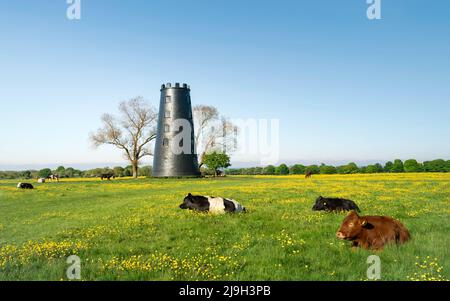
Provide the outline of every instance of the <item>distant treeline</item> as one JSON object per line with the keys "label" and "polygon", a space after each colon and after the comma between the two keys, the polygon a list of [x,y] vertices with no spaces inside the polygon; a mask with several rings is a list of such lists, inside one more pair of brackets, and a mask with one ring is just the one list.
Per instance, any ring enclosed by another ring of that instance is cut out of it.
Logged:
{"label": "distant treeline", "polygon": [[398,159],[393,162],[390,161],[383,165],[379,163],[371,165],[359,167],[354,163],[350,163],[346,165],[336,166],[327,165],[323,164],[319,165],[312,165],[306,166],[301,164],[297,164],[290,166],[283,164],[276,166],[271,165],[264,167],[259,167],[232,169],[227,169],[225,174],[232,175],[278,175],[301,174],[309,173],[316,174],[344,174],[367,173],[382,173],[423,172],[450,172],[450,160],[439,159],[431,161],[427,161],[420,163],[414,159],[409,159],[404,162]]}
{"label": "distant treeline", "polygon": [[[66,168],[61,166],[54,170],[47,168],[39,170],[11,171],[0,171],[0,179],[27,179],[46,178],[53,174],[57,174],[61,178],[81,178],[98,177],[103,174],[112,174],[116,177],[128,177],[133,175],[132,168],[131,166],[123,167],[118,166],[113,168],[105,167],[107,168],[99,168],[88,170],[83,171],[69,167],[70,168]],[[138,169],[139,176],[151,176],[151,166],[143,166]]]}

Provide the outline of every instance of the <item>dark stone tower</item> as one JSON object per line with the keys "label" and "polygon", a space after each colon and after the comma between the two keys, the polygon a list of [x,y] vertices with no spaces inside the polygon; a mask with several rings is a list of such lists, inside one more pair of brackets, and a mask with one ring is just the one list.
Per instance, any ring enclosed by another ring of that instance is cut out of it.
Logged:
{"label": "dark stone tower", "polygon": [[[170,83],[161,86],[161,90],[160,107],[159,111],[157,135],[155,146],[153,167],[152,174],[155,177],[190,177],[200,176],[197,154],[195,150],[194,129],[191,104],[190,92],[190,88],[186,83],[181,86],[177,82],[174,87]],[[182,130],[186,130],[179,123],[180,120],[190,126],[191,131],[187,133],[190,141],[179,141],[177,136]],[[189,151],[177,154],[173,150],[174,143],[178,143],[181,146],[189,147]]]}

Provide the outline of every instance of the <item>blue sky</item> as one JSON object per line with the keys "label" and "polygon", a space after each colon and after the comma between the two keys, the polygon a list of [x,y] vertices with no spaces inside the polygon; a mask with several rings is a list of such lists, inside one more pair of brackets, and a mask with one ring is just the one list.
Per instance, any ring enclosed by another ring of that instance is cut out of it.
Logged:
{"label": "blue sky", "polygon": [[121,153],[111,148],[92,149],[88,140],[89,133],[99,127],[101,113],[115,112],[119,102],[141,94],[157,106],[160,85],[165,82],[185,82],[191,84],[193,104],[212,104],[230,118],[278,118],[281,126],[281,161],[328,163],[351,161],[364,162],[414,158],[421,160],[450,157],[450,0],[382,0],[382,20],[367,20],[365,0],[338,1],[184,0],[171,1],[155,0],[81,0],[81,21],[69,21],[66,17],[66,0],[0,0],[0,121],[0,168],[18,168],[46,165],[104,165],[113,162],[123,162]]}

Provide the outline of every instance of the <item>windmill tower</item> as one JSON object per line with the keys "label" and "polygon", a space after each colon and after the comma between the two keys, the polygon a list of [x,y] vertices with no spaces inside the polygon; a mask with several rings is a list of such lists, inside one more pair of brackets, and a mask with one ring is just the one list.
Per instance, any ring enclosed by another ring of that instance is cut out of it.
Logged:
{"label": "windmill tower", "polygon": [[[195,150],[194,127],[191,104],[190,92],[190,88],[186,83],[181,86],[178,82],[173,86],[169,83],[161,86],[161,93],[157,133],[154,154],[153,170],[152,173],[154,177],[185,177],[200,176],[197,154]],[[190,132],[184,132],[183,137],[187,135],[188,139],[179,140],[181,131],[189,130],[190,126]],[[173,150],[177,148],[186,150],[180,153]],[[183,123],[188,126],[179,126]]]}

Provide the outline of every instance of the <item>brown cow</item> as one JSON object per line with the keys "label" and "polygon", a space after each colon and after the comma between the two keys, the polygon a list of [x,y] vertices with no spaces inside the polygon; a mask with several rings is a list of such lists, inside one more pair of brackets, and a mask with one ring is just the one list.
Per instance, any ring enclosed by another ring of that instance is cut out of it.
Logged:
{"label": "brown cow", "polygon": [[351,211],[344,220],[339,230],[336,234],[337,238],[352,241],[352,247],[361,247],[367,249],[382,250],[387,243],[394,242],[397,244],[401,244],[410,239],[410,233],[402,223],[392,218],[384,216],[359,216],[355,211]]}
{"label": "brown cow", "polygon": [[312,171],[307,171],[305,174],[305,179],[311,178],[313,173]]}

